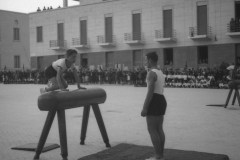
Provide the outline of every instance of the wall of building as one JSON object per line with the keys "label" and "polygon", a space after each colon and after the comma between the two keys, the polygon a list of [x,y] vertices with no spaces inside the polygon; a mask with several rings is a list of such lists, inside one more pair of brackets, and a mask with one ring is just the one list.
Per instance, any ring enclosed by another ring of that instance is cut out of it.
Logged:
{"label": "wall of building", "polygon": [[51,56],[44,56],[42,60],[42,65],[41,63],[39,67],[38,61],[38,57],[31,57],[31,67],[33,70],[37,70],[36,69],[41,71],[45,69],[45,68],[51,64],[52,64],[52,62],[58,59],[58,56],[54,55],[49,55]]}
{"label": "wall of building", "polygon": [[115,56],[115,63],[118,64],[124,64],[124,66],[126,66],[130,69],[131,69],[133,64],[132,65],[133,54],[132,56],[132,52],[131,50],[128,50],[124,51],[118,51],[116,52],[114,58]]}
{"label": "wall of building", "polygon": [[104,67],[105,63],[105,53],[103,52],[100,52],[96,53],[89,53],[88,56],[88,64],[91,65],[97,66],[98,65],[103,65]]}
{"label": "wall of building", "polygon": [[210,67],[214,67],[218,66],[223,62],[227,62],[225,63],[231,64],[235,62],[234,58],[235,56],[235,45],[233,44],[227,44],[223,45],[215,45],[209,46],[209,61]]}
{"label": "wall of building", "polygon": [[110,1],[115,1],[113,0],[77,0],[80,1],[81,5],[87,5],[97,3],[107,2]]}
{"label": "wall of building", "polygon": [[[29,15],[15,12],[12,12],[0,10],[0,62],[0,70],[5,68],[5,67],[9,70],[22,69],[24,65],[24,69],[30,69],[30,57],[29,36]],[[13,28],[15,28],[16,27],[20,29],[20,40],[16,42],[13,38]],[[14,56],[16,55],[20,56],[20,68],[14,68]]]}
{"label": "wall of building", "polygon": [[[98,62],[104,63],[105,62],[103,53],[113,51],[118,58],[122,58],[119,53],[124,54],[128,51],[124,57],[129,58],[126,60],[120,60],[127,65],[132,64],[131,59],[131,51],[140,49],[144,52],[150,50],[156,49],[161,57],[163,55],[162,50],[165,48],[174,48],[174,68],[182,68],[187,64],[188,66],[197,67],[197,46],[201,46],[204,45],[209,46],[209,62],[208,66],[214,66],[220,64],[222,60],[233,61],[232,52],[225,52],[226,48],[233,52],[233,44],[240,42],[240,38],[233,38],[227,35],[227,25],[232,17],[234,17],[234,4],[235,0],[206,0],[208,8],[208,24],[211,28],[211,37],[207,40],[193,40],[189,38],[189,27],[197,27],[196,17],[197,3],[201,0],[147,0],[119,0],[102,3],[93,0],[87,2],[92,4],[85,5],[85,3],[81,3],[81,5],[77,6],[33,13],[30,14],[30,52],[31,56],[61,55],[65,53],[62,51],[49,49],[49,40],[57,40],[57,22],[63,22],[65,31],[64,36],[67,42],[67,48],[73,48],[71,39],[79,37],[79,19],[83,18],[87,18],[87,25],[88,39],[90,47],[87,49],[77,49],[80,54],[84,53],[88,53],[89,57],[89,65],[93,64],[94,65]],[[155,31],[163,28],[162,14],[163,8],[173,8],[173,27],[176,32],[176,42],[171,42],[163,43],[155,41],[154,33]],[[141,22],[144,39],[144,45],[129,45],[124,42],[124,33],[128,33],[132,32],[132,12],[135,11],[141,12]],[[104,15],[110,13],[113,15],[113,33],[116,38],[116,43],[115,47],[108,48],[99,46],[97,42],[97,36],[104,35]],[[36,43],[36,26],[43,26],[43,42],[39,43]],[[219,50],[218,58],[213,58],[216,54],[212,48],[221,48],[224,50]],[[97,56],[100,60],[95,60]]]}

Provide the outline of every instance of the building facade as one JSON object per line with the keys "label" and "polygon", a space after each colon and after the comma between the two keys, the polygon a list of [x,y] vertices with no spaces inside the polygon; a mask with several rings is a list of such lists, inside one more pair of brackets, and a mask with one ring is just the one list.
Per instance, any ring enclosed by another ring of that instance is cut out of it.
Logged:
{"label": "building facade", "polygon": [[6,69],[9,70],[30,69],[30,56],[29,37],[29,15],[27,14],[6,11],[0,10],[0,70]]}
{"label": "building facade", "polygon": [[193,68],[204,67],[209,67],[211,68],[219,66],[222,62],[233,63],[237,57],[240,57],[240,0],[136,0],[80,0],[80,6],[65,7],[58,9],[42,11],[29,14],[30,34],[30,44],[31,66],[33,68],[43,69],[55,59],[63,57],[67,49],[74,48],[78,51],[78,55],[77,64],[84,66],[109,68],[120,67],[123,69],[132,69],[145,66],[144,62],[145,54],[151,51],[156,51],[159,56],[159,66],[162,68],[180,68],[189,67]]}

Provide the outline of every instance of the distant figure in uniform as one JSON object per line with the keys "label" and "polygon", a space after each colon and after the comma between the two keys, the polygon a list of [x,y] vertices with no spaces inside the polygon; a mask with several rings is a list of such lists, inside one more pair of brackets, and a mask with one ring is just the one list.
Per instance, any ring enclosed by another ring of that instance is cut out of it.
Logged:
{"label": "distant figure in uniform", "polygon": [[240,78],[240,57],[236,57],[236,62],[235,63],[237,64],[234,64],[234,63],[226,68],[228,71],[229,69],[229,76],[227,78],[230,80],[237,80],[235,79],[239,80]]}
{"label": "distant figure in uniform", "polygon": [[228,80],[232,80],[233,78],[233,72],[235,68],[234,64],[231,65],[226,68],[229,72],[229,75],[227,77]]}
{"label": "distant figure in uniform", "polygon": [[229,70],[229,75],[227,77],[228,81],[229,80],[228,84],[230,88],[235,87],[237,84],[237,87],[240,83],[240,64],[239,66],[240,62],[240,60],[238,57],[237,62],[235,65],[233,64],[228,67],[227,66],[227,70]]}
{"label": "distant figure in uniform", "polygon": [[68,91],[67,86],[68,88],[68,85],[66,81],[63,77],[63,73],[68,70],[72,70],[77,84],[77,87],[80,89],[87,89],[80,86],[79,76],[76,68],[75,63],[77,55],[77,51],[72,49],[70,49],[66,51],[66,53],[65,58],[62,58],[55,61],[45,69],[45,77],[47,78],[48,82],[48,86],[40,89],[40,93],[42,94],[46,92],[53,91],[59,89],[64,91]]}
{"label": "distant figure in uniform", "polygon": [[155,156],[145,160],[164,160],[164,157],[163,152],[164,154],[165,135],[163,129],[163,122],[167,104],[166,100],[163,94],[164,89],[165,77],[162,72],[162,71],[157,68],[157,64],[158,58],[156,52],[151,52],[146,55],[147,66],[149,69],[146,80],[148,89],[147,93],[143,107],[141,114],[141,116],[146,117],[148,132],[149,132],[152,143],[155,150]]}

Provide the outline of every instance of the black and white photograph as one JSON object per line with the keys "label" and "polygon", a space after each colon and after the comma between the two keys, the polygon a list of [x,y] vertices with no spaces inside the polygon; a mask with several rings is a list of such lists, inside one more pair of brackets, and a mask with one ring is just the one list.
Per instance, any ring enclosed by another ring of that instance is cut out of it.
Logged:
{"label": "black and white photograph", "polygon": [[0,160],[240,160],[240,96],[239,92],[240,86],[240,0],[0,0]]}

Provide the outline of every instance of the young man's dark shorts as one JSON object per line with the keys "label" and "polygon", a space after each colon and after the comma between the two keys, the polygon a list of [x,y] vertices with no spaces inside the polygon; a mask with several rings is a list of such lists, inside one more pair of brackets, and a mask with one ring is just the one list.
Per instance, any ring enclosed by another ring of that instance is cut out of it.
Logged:
{"label": "young man's dark shorts", "polygon": [[51,66],[53,65],[49,65],[45,70],[45,76],[48,80],[52,78],[57,76],[57,71]]}
{"label": "young man's dark shorts", "polygon": [[147,114],[149,116],[154,116],[165,115],[167,104],[166,100],[164,96],[165,95],[159,95],[161,94],[154,93],[152,99],[151,99]]}

